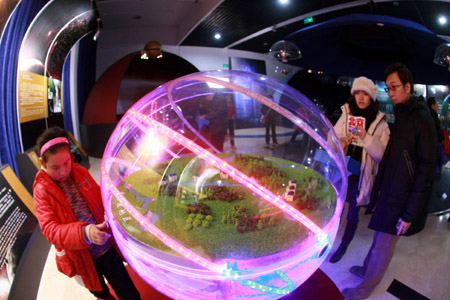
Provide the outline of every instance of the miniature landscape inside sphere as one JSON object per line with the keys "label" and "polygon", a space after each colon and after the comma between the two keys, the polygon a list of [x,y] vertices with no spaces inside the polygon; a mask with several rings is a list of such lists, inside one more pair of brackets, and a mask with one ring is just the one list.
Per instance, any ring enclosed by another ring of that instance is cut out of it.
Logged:
{"label": "miniature landscape inside sphere", "polygon": [[[319,266],[330,250],[337,231],[347,185],[345,161],[331,124],[315,105],[295,89],[260,74],[238,71],[216,71],[191,74],[169,82],[146,95],[126,112],[115,129],[106,148],[102,163],[101,187],[108,221],[121,251],[128,262],[141,277],[161,292],[175,299],[229,299],[247,297],[258,299],[277,299],[290,292],[306,280]],[[277,125],[279,145],[265,142],[265,125],[260,122],[261,108],[264,104],[271,111]],[[234,104],[236,145],[231,145],[226,135],[228,126],[227,101]],[[295,130],[300,138],[298,142],[289,140]]]}

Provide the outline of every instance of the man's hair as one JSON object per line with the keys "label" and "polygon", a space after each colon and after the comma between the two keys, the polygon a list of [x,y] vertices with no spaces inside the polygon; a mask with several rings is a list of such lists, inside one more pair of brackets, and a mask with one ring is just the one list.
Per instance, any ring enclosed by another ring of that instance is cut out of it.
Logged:
{"label": "man's hair", "polygon": [[409,69],[403,64],[398,62],[395,62],[386,68],[384,75],[385,81],[390,74],[397,72],[398,76],[404,86],[406,83],[410,83],[411,87],[411,94],[413,94],[414,90],[414,88],[413,77]]}
{"label": "man's hair", "polygon": [[437,101],[435,97],[429,97],[427,100],[427,104],[430,109],[431,109],[431,106],[435,104]]}

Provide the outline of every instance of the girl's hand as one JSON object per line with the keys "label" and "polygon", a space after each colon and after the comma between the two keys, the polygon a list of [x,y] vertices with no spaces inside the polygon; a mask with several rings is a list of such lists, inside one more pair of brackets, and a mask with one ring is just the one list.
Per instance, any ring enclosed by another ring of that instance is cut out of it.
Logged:
{"label": "girl's hand", "polygon": [[106,232],[102,231],[102,230],[106,228],[106,221],[103,222],[103,223],[91,226],[90,225],[89,231],[91,242],[96,245],[103,245],[107,242],[106,241],[112,236]]}
{"label": "girl's hand", "polygon": [[365,137],[367,133],[365,129],[363,128],[359,128],[357,135],[361,140],[365,138],[363,137]]}

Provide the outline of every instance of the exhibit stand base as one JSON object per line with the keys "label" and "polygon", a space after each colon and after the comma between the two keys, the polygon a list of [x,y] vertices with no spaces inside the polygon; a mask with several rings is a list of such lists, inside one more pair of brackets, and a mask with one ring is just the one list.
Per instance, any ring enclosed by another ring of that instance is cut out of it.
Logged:
{"label": "exhibit stand base", "polygon": [[[299,300],[303,299],[308,300],[317,300],[330,299],[337,300],[344,299],[340,291],[334,283],[322,270],[318,269],[311,277],[300,286],[288,295],[281,298],[283,300]],[[139,291],[142,299],[163,300],[170,300],[170,298],[160,293],[154,289],[138,276],[130,266],[126,266],[127,270],[135,285]],[[111,287],[108,285],[110,289],[113,299],[118,299]]]}

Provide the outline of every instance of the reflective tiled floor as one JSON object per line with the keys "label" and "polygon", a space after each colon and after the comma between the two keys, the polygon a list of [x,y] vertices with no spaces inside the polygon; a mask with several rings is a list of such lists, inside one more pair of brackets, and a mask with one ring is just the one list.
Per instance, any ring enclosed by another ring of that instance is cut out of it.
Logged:
{"label": "reflective tiled floor", "polygon": [[[450,299],[450,222],[446,222],[450,214],[438,216],[429,216],[425,230],[419,234],[409,237],[401,237],[397,245],[396,251],[385,277],[368,299],[387,300],[399,299],[386,291],[394,279],[406,285],[429,299],[438,300]],[[361,265],[372,241],[373,231],[366,227],[370,219],[370,215],[364,215],[364,209],[360,210],[360,223],[355,237],[342,260],[334,264],[328,262],[328,258],[320,267],[341,290],[358,284],[360,279],[348,272],[349,268],[354,265]],[[78,285],[75,280],[66,277],[58,272],[54,260],[54,250],[51,249],[42,277],[38,298],[40,300],[74,300],[95,299],[86,289]],[[266,147],[263,135],[263,129],[257,132],[252,131],[253,137],[249,137],[247,132],[237,132],[238,138],[236,139],[237,151],[247,152],[246,149],[261,149],[262,154],[270,154],[272,150]],[[99,180],[100,159],[90,158],[91,172],[95,179]],[[281,136],[277,139],[280,144],[287,143],[290,137],[289,130],[278,127],[277,131]],[[340,226],[338,236],[329,257],[337,247],[345,225],[345,217]],[[228,141],[225,145],[225,151],[230,151],[230,146]],[[343,214],[345,216],[347,208],[346,204]],[[450,197],[450,191],[446,192]]]}

